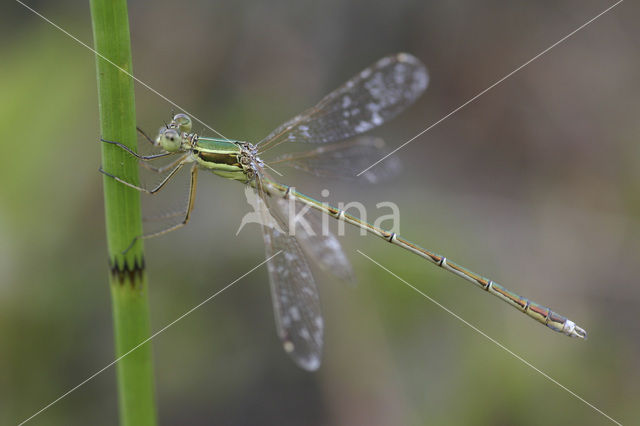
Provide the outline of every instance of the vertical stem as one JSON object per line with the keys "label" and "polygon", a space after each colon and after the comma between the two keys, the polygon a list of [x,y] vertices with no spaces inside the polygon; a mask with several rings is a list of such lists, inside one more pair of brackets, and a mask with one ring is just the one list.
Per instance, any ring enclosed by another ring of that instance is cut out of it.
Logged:
{"label": "vertical stem", "polygon": [[[150,336],[150,330],[147,285],[142,241],[138,241],[126,254],[122,254],[134,238],[142,234],[142,226],[139,193],[105,176],[103,180],[106,226],[110,272],[109,277],[113,310],[116,354],[118,358]],[[96,56],[101,130],[101,134],[104,139],[120,142],[135,150],[136,144],[134,89],[132,78],[104,59]],[[156,424],[156,415],[151,347],[148,342],[117,362],[117,373],[120,420],[121,425],[143,426]],[[132,70],[128,17],[126,0],[90,0],[95,50],[130,74]],[[133,183],[138,183],[137,161],[118,147],[110,144],[102,144],[102,169]]]}

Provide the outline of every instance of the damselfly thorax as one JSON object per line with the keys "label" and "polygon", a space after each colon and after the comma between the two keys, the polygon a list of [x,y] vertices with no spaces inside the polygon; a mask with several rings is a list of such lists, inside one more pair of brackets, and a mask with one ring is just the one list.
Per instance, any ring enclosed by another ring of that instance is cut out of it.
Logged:
{"label": "damselfly thorax", "polygon": [[191,118],[179,113],[170,123],[160,130],[155,142],[156,145],[162,147],[167,145],[167,141],[173,142],[176,137],[181,141],[179,149],[187,154],[185,161],[190,161],[195,163],[200,167],[208,170],[222,177],[246,183],[254,180],[259,170],[264,164],[257,154],[257,149],[252,143],[205,137],[201,137],[196,133],[183,132],[179,123]]}

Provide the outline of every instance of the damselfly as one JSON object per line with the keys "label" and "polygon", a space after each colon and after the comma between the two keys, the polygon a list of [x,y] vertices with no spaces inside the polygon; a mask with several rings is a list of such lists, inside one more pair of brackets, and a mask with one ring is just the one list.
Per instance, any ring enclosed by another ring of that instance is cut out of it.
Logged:
{"label": "damselfly", "polygon": [[[288,228],[286,200],[308,206],[324,214],[353,225],[420,256],[445,269],[475,284],[555,331],[574,337],[586,338],[586,332],[572,321],[485,278],[405,239],[396,234],[367,223],[352,215],[307,196],[273,179],[266,169],[271,166],[288,165],[321,176],[353,176],[384,155],[379,139],[360,135],[396,116],[419,97],[428,85],[428,74],[423,64],[412,55],[402,53],[382,58],[321,100],[318,104],[283,124],[257,144],[205,137],[192,132],[192,121],[188,115],[176,114],[170,123],[161,128],[156,139],[146,138],[164,152],[148,156],[139,155],[118,142],[104,141],[120,147],[144,162],[171,156],[176,159],[162,168],[147,167],[156,172],[169,172],[155,188],[148,189],[134,185],[103,170],[107,175],[128,186],[147,193],[156,193],[184,166],[191,165],[191,178],[188,204],[182,222],[161,231],[139,237],[146,238],[161,235],[185,225],[188,221],[194,205],[198,168],[206,169],[220,176],[247,184],[255,190],[257,208],[260,212],[268,269],[277,330],[285,350],[300,367],[309,370],[317,370],[321,361],[324,325],[316,285],[304,253],[326,270],[343,279],[351,279],[352,269],[336,238],[328,232],[318,233],[318,224],[312,220],[312,232],[302,227]],[[395,162],[386,160],[361,176],[373,182],[382,175],[392,172]],[[267,162],[263,161],[262,154],[281,144],[298,149]],[[306,150],[299,149],[310,143],[316,145]]]}

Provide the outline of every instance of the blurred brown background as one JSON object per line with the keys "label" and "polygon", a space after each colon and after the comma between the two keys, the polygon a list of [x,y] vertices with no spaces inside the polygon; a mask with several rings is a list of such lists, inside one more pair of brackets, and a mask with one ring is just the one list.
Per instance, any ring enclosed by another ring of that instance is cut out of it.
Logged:
{"label": "blurred brown background", "polygon": [[[285,355],[275,333],[265,267],[258,270],[153,340],[160,424],[386,425],[453,424],[607,424],[601,415],[357,254],[359,248],[614,418],[626,424],[638,419],[640,390],[639,241],[640,232],[639,61],[639,6],[628,0],[398,152],[406,168],[400,177],[375,187],[295,176],[295,186],[313,196],[328,187],[332,201],[362,201],[373,211],[379,201],[393,201],[401,207],[401,234],[575,320],[590,332],[585,343],[556,334],[450,274],[377,239],[349,231],[342,241],[360,279],[355,290],[317,274],[327,324],[323,367],[313,375],[298,369]],[[427,93],[401,117],[373,132],[395,148],[611,5],[604,1],[513,1],[261,2],[245,1],[130,2],[134,74],[229,137],[255,142],[381,56],[402,50],[417,55],[429,68],[431,80]],[[90,52],[18,4],[6,1],[1,10],[0,125],[4,132],[0,176],[0,424],[14,424],[21,421],[114,359],[101,189],[99,134],[94,58]],[[153,330],[159,329],[263,260],[262,241],[256,224],[235,235],[241,216],[249,210],[241,185],[202,174],[194,217],[186,229],[146,243]],[[114,424],[118,421],[114,368],[100,375],[33,420],[32,424]],[[92,44],[88,2],[27,2],[86,43]],[[137,85],[138,124],[152,132],[171,114],[171,105]],[[167,190],[165,197],[183,197],[179,184]]]}

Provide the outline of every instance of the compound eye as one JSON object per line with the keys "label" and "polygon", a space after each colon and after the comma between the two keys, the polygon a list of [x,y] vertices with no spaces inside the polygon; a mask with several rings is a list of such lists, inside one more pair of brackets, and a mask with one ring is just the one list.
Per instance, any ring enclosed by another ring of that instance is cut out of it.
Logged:
{"label": "compound eye", "polygon": [[179,113],[181,114],[176,114],[173,118],[173,122],[178,125],[179,128],[181,132],[185,132],[187,133],[191,132],[192,126],[192,122],[191,118],[187,115],[183,113]]}
{"label": "compound eye", "polygon": [[161,134],[160,139],[160,144],[163,149],[169,152],[175,152],[179,150],[181,146],[182,141],[180,135],[177,130],[172,128],[168,128]]}

